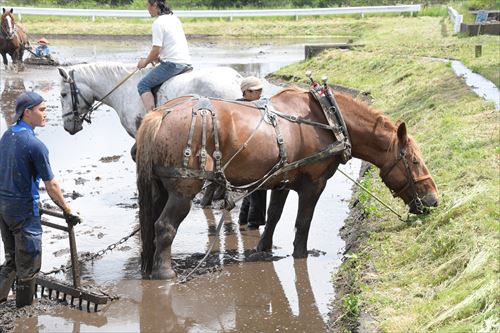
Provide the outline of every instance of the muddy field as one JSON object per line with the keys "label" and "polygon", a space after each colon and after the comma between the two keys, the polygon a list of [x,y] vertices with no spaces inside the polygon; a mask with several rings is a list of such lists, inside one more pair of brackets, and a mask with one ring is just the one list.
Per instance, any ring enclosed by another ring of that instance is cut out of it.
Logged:
{"label": "muddy field", "polygon": [[[184,284],[173,281],[158,281],[142,280],[140,274],[140,242],[137,234],[96,261],[82,265],[82,281],[119,298],[104,307],[97,313],[88,313],[42,300],[28,308],[16,312],[12,300],[0,306],[0,323],[3,331],[24,332],[129,332],[133,331],[162,332],[318,332],[325,331],[331,302],[334,296],[331,275],[339,265],[344,243],[337,234],[347,214],[351,184],[338,173],[330,180],[318,205],[312,224],[309,241],[310,258],[296,261],[291,257],[297,196],[291,193],[275,235],[275,248],[271,256],[256,256],[253,251],[263,230],[250,230],[237,224],[238,206],[226,218],[220,235],[215,235],[215,227],[221,215],[217,207],[205,209],[195,206],[180,227],[172,248],[176,271],[182,275],[197,263],[213,239],[217,238],[207,266],[191,280]],[[130,158],[129,151],[133,141],[122,128],[114,111],[105,105],[97,111],[91,125],[85,125],[82,132],[71,137],[62,127],[59,93],[59,73],[53,67],[26,67],[24,71],[0,70],[1,109],[0,134],[5,131],[12,115],[15,97],[22,89],[33,89],[46,97],[48,106],[48,125],[36,131],[49,148],[53,169],[74,210],[80,212],[84,222],[76,227],[78,253],[94,253],[121,239],[137,228],[137,196],[135,182],[135,165]],[[195,67],[230,65],[245,75],[264,76],[284,65],[302,59],[304,41],[234,41],[196,40],[190,44]],[[54,39],[51,47],[60,61],[73,63],[112,60],[133,63],[148,51],[148,40],[82,41]],[[69,262],[68,237],[61,232],[44,228],[42,271],[46,272]],[[352,161],[342,169],[352,175],[357,175],[360,161]],[[266,81],[265,94],[270,95],[280,88]],[[53,277],[68,282],[72,281],[69,274],[59,273]],[[44,194],[44,203],[51,203]]]}

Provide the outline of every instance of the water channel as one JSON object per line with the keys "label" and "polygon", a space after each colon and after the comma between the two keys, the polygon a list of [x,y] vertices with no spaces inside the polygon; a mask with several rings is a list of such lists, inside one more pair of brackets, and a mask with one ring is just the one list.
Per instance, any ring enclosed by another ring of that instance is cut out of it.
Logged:
{"label": "water channel", "polygon": [[[140,273],[140,240],[135,236],[92,264],[85,264],[82,270],[83,280],[121,298],[105,306],[97,313],[88,313],[67,307],[50,309],[39,315],[15,320],[15,332],[228,332],[325,332],[330,302],[334,296],[331,278],[339,264],[344,243],[337,234],[347,214],[352,184],[337,173],[329,182],[317,206],[309,237],[309,249],[316,249],[316,255],[296,261],[291,257],[297,201],[296,193],[291,193],[275,234],[273,254],[284,259],[270,262],[248,262],[226,265],[216,272],[197,277],[185,284],[169,281],[142,280]],[[62,187],[70,196],[71,206],[82,215],[84,222],[76,227],[78,252],[95,252],[119,240],[137,227],[135,167],[128,153],[133,141],[122,128],[114,111],[105,105],[97,111],[92,124],[85,126],[83,131],[73,136],[63,131],[59,101],[60,81],[57,69],[49,67],[27,67],[23,72],[1,71],[0,88],[2,92],[0,126],[0,135],[4,132],[12,116],[16,97],[20,90],[32,89],[44,95],[48,105],[48,125],[36,131],[49,148],[53,169]],[[207,40],[190,40],[190,46],[195,67],[229,65],[243,74],[261,77],[287,64],[303,59],[305,40]],[[133,64],[149,50],[149,39],[139,40],[102,41],[94,40],[51,40],[53,52],[63,62],[117,61]],[[180,227],[172,248],[174,257],[180,258],[205,251],[214,237],[215,226],[221,215],[221,210],[194,207]],[[238,258],[243,257],[245,250],[256,247],[261,230],[249,230],[237,224],[238,208],[227,219],[215,247],[223,265],[225,253],[233,253]],[[69,263],[68,242],[65,234],[45,228],[43,239],[44,248],[42,272]],[[353,160],[340,168],[355,177],[359,170],[360,160]],[[264,95],[270,95],[280,88],[265,80]],[[71,282],[70,275],[58,274],[57,278]],[[50,202],[44,194],[43,201]]]}

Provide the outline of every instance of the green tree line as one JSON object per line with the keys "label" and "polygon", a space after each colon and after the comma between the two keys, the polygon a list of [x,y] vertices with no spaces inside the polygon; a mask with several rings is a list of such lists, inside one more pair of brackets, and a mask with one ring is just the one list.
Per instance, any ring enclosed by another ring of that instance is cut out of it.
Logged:
{"label": "green tree line", "polygon": [[[248,8],[319,8],[336,7],[359,6],[372,6],[420,3],[425,6],[430,5],[449,4],[450,0],[424,0],[420,1],[416,0],[171,0],[166,2],[174,9],[220,9],[225,8],[229,9]],[[128,9],[145,9],[145,0],[12,0],[8,4],[24,6],[53,7],[82,7],[86,6],[91,7],[118,7]],[[459,1],[471,9],[482,8],[496,9],[500,8],[500,0],[471,0],[467,1]]]}

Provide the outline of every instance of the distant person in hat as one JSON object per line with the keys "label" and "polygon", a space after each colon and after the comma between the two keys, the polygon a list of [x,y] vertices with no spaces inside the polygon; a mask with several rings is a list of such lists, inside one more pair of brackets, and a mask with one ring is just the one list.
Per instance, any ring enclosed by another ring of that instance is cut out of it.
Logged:
{"label": "distant person in hat", "polygon": [[[265,225],[266,217],[266,206],[267,194],[266,190],[258,190],[245,197],[242,202],[238,221],[240,225],[248,224],[248,229],[256,229],[261,225]],[[243,97],[237,100],[242,101],[253,101],[258,100],[262,97],[263,87],[262,82],[258,77],[250,76],[243,79],[240,85]]]}
{"label": "distant person in hat", "polygon": [[36,56],[41,57],[50,57],[50,50],[48,46],[49,43],[47,39],[45,38],[40,38],[37,43],[38,45],[35,50],[35,52]]}
{"label": "distant person in hat", "polygon": [[49,159],[49,153],[44,143],[37,138],[34,131],[36,127],[44,127],[46,123],[45,111],[46,107],[45,101],[39,94],[30,91],[21,93],[16,100],[16,109],[13,119],[14,123],[3,135],[0,140],[0,230],[4,247],[5,257],[5,262],[0,268],[0,303],[6,300],[13,282],[17,276],[16,291],[16,306],[20,307],[32,304],[36,276],[41,266],[41,249],[42,233],[39,205],[39,195],[38,191],[40,179],[44,182],[47,193],[55,204],[61,208],[68,223],[76,224],[80,222],[80,218],[72,213],[53,174]]}

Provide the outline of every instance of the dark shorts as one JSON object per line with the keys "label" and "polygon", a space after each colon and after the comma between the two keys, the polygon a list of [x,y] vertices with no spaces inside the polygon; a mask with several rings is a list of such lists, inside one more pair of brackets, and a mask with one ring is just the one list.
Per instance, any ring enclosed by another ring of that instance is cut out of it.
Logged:
{"label": "dark shorts", "polygon": [[160,62],[139,82],[137,88],[140,95],[146,92],[150,92],[155,87],[160,85],[169,79],[185,70],[189,65],[185,64],[179,64],[171,62]]}

